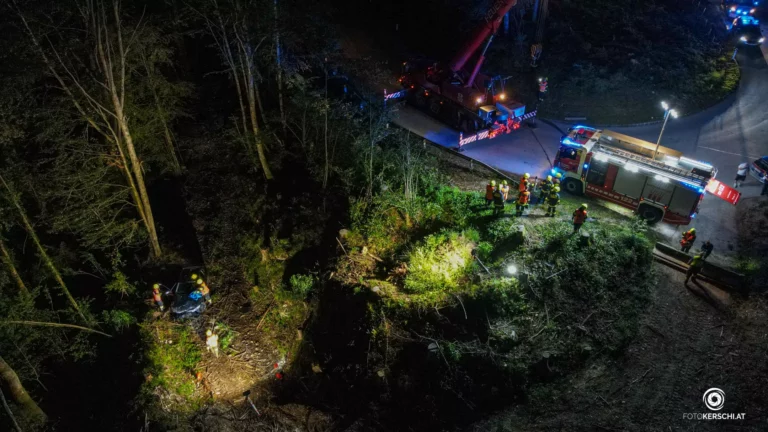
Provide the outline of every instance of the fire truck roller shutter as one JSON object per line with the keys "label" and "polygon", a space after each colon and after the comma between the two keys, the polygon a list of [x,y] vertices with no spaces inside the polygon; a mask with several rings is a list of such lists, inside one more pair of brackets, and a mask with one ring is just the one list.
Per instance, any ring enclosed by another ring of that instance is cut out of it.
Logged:
{"label": "fire truck roller shutter", "polygon": [[634,199],[639,199],[645,183],[646,176],[638,172],[634,172],[626,169],[620,169],[617,174],[614,182],[613,189],[616,192],[633,198]]}
{"label": "fire truck roller shutter", "polygon": [[658,179],[652,174],[650,174],[643,190],[642,197],[643,198],[665,206],[669,205],[675,186],[671,181],[664,182],[663,180]]}
{"label": "fire truck roller shutter", "polygon": [[684,216],[688,216],[693,213],[699,200],[699,192],[681,185],[676,185],[671,201],[669,204],[668,211]]}

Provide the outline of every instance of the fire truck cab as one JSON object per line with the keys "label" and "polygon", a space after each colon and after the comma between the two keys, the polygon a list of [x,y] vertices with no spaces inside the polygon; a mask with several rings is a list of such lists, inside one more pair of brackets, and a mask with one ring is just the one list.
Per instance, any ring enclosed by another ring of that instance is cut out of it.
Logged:
{"label": "fire truck cab", "polygon": [[619,133],[582,126],[573,126],[561,140],[561,145],[554,163],[553,173],[562,172],[563,188],[571,194],[586,195],[606,200],[633,210],[650,223],[663,221],[677,225],[688,225],[698,211],[698,206],[705,193],[705,188],[718,172],[712,165],[684,157],[680,152]]}

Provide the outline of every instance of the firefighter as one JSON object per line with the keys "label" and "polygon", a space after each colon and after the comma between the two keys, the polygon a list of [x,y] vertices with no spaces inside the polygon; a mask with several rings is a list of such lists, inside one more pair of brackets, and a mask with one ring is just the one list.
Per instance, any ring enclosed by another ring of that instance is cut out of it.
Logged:
{"label": "firefighter", "polygon": [[578,209],[573,212],[573,223],[574,229],[573,234],[576,234],[580,229],[587,217],[588,212],[587,211],[587,204],[583,203]]}
{"label": "firefighter", "polygon": [[196,273],[192,273],[190,277],[191,281],[195,282],[198,278],[199,277]]}
{"label": "firefighter", "polygon": [[556,210],[557,206],[560,202],[560,194],[559,196],[560,188],[557,186],[552,186],[549,194],[547,198],[547,202],[548,206],[546,216],[554,217],[556,214]]}
{"label": "firefighter", "polygon": [[559,173],[556,173],[555,177],[553,180],[553,185],[558,186],[560,186],[561,181],[562,177],[562,174],[558,172]]}
{"label": "firefighter", "polygon": [[156,283],[153,286],[152,294],[153,300],[156,305],[161,312],[164,311],[164,304],[162,299],[162,295],[160,291],[160,284]]}
{"label": "firefighter", "polygon": [[704,259],[701,254],[696,254],[689,262],[689,267],[686,273],[686,277],[685,282],[687,284],[689,280],[693,277],[694,280],[703,267],[704,263]]}
{"label": "firefighter", "polygon": [[701,247],[701,254],[703,259],[706,260],[708,256],[712,253],[713,249],[713,245],[710,240],[707,240]]}
{"label": "firefighter", "polygon": [[680,241],[681,251],[689,252],[694,243],[696,239],[696,232],[695,228],[691,228],[691,229],[687,231],[682,233],[682,237]]}
{"label": "firefighter", "polygon": [[521,192],[528,190],[530,186],[529,179],[530,179],[530,175],[529,173],[525,173],[521,179],[520,182],[518,191]]}
{"label": "firefighter", "polygon": [[524,212],[528,207],[531,193],[526,190],[519,193],[519,195],[516,206],[516,213],[518,217],[522,216]]}
{"label": "firefighter", "polygon": [[500,186],[501,191],[505,202],[508,201],[509,197],[510,187],[507,181],[508,180],[503,180]]}
{"label": "firefighter", "polygon": [[545,179],[541,181],[540,185],[540,189],[537,201],[537,203],[543,203],[550,193],[552,189],[553,185],[552,180],[552,176],[548,175]]}
{"label": "firefighter", "polygon": [[505,205],[504,197],[500,189],[496,189],[493,193],[493,201],[494,205],[493,216],[503,214]]}
{"label": "firefighter", "polygon": [[206,283],[201,279],[203,278],[198,278],[196,282],[197,286],[197,289],[208,304],[210,305],[212,301],[211,300],[210,290]]}
{"label": "firefighter", "polygon": [[494,198],[493,195],[496,189],[496,184],[495,180],[491,180],[486,186],[486,192],[485,197],[486,203],[486,207],[489,207],[493,201]]}
{"label": "firefighter", "polygon": [[546,94],[548,90],[548,81],[547,77],[543,77],[545,78],[539,78],[538,83],[538,97],[539,101],[543,101]]}
{"label": "firefighter", "polygon": [[208,351],[212,353],[217,357],[219,356],[219,352],[218,335],[210,329],[206,331],[206,347]]}

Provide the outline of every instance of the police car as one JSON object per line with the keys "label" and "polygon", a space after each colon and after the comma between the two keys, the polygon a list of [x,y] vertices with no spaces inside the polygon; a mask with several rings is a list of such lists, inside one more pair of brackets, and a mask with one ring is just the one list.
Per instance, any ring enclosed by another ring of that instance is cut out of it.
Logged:
{"label": "police car", "polygon": [[732,30],[738,38],[740,44],[744,44],[754,46],[760,45],[765,39],[762,34],[759,20],[750,16],[744,16],[746,17],[737,18],[733,20]]}
{"label": "police car", "polygon": [[765,183],[768,179],[768,156],[765,156],[752,162],[752,163],[749,167],[750,174],[761,182]]}

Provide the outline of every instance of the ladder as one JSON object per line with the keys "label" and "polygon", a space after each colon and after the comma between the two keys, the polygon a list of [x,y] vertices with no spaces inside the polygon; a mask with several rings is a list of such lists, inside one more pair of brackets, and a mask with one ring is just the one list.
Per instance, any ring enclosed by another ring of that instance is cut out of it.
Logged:
{"label": "ladder", "polygon": [[690,179],[705,184],[708,182],[709,178],[691,172],[691,171],[677,167],[671,166],[655,160],[624,150],[613,147],[608,147],[598,142],[592,150],[631,160],[640,164],[652,166],[653,168],[667,172],[671,174]]}

